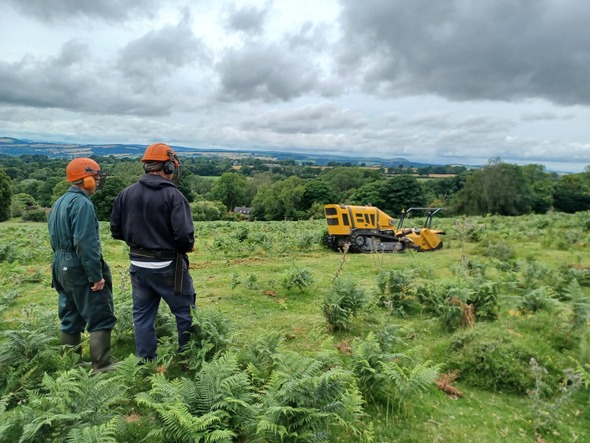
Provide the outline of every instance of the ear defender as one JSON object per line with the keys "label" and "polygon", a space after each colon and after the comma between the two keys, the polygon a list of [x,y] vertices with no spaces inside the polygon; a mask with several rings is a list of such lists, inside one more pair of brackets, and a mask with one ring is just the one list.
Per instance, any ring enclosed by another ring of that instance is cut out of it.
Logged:
{"label": "ear defender", "polygon": [[165,162],[163,169],[164,173],[166,174],[170,174],[174,173],[175,167],[174,162],[170,160],[170,161]]}
{"label": "ear defender", "polygon": [[173,154],[169,151],[168,153],[170,157],[170,160],[169,160],[164,163],[163,172],[166,174],[173,174],[176,168],[176,161]]}
{"label": "ear defender", "polygon": [[92,189],[96,187],[96,181],[94,177],[92,176],[85,176],[83,180],[83,184],[84,188],[88,190]]}

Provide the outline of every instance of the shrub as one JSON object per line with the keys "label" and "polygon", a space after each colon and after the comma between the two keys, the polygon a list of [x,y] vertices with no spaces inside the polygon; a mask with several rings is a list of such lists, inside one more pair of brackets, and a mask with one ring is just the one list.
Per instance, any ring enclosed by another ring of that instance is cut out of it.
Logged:
{"label": "shrub", "polygon": [[534,260],[528,260],[526,261],[520,261],[516,264],[519,271],[520,271],[515,286],[520,289],[532,290],[544,286],[556,288],[563,284],[563,277],[564,273],[557,274],[554,270],[543,264]]}
{"label": "shrub", "polygon": [[296,268],[291,271],[282,279],[281,284],[286,290],[290,290],[294,288],[298,288],[300,292],[304,292],[307,287],[311,286],[314,282],[313,276],[309,270],[305,269],[300,269]]}
{"label": "shrub", "polygon": [[356,376],[361,390],[366,398],[384,404],[391,405],[393,411],[405,417],[409,416],[414,407],[421,399],[423,394],[433,391],[435,386],[435,381],[439,372],[439,365],[433,365],[429,362],[419,363],[412,362],[408,355],[399,353],[393,354],[384,350],[379,339],[371,331],[364,340],[360,341],[353,347],[351,359],[352,370]]}
{"label": "shrub", "polygon": [[489,241],[482,251],[482,255],[502,261],[509,261],[515,258],[516,254],[514,248],[505,242],[502,241],[498,242],[493,242]]}
{"label": "shrub", "polygon": [[565,270],[565,272],[570,279],[576,279],[581,286],[586,287],[590,287],[590,269],[578,266],[576,267],[570,267],[568,266]]}
{"label": "shrub", "polygon": [[244,367],[249,374],[255,386],[260,387],[269,381],[275,363],[275,359],[284,340],[283,334],[276,332],[271,332],[267,334],[257,337],[241,349],[237,357],[241,367]]}
{"label": "shrub", "polygon": [[437,316],[443,312],[445,308],[447,295],[445,287],[427,283],[425,284],[417,285],[415,288],[417,300],[425,307],[427,311]]}
{"label": "shrub", "polygon": [[504,391],[523,395],[534,386],[534,381],[529,369],[529,362],[533,352],[522,341],[519,337],[501,329],[481,328],[475,329],[458,334],[453,340],[449,348],[450,354],[449,369],[458,371],[461,379],[470,385],[494,392],[499,391]]}
{"label": "shrub", "polygon": [[336,279],[330,291],[325,294],[322,311],[329,325],[332,330],[340,330],[348,328],[352,318],[363,306],[366,302],[366,295],[364,289],[358,287],[355,282],[340,279]]}
{"label": "shrub", "polygon": [[202,200],[190,204],[191,207],[192,217],[194,221],[208,221],[219,220],[223,219],[226,215],[227,211],[223,202]]}
{"label": "shrub", "polygon": [[296,244],[298,249],[305,251],[310,250],[318,241],[318,237],[316,233],[304,232],[297,236]]}
{"label": "shrub", "polygon": [[545,441],[539,436],[554,429],[560,421],[560,409],[572,398],[573,394],[583,386],[583,375],[578,371],[571,369],[564,370],[564,378],[560,385],[557,395],[551,400],[546,398],[545,391],[552,391],[551,387],[546,384],[544,379],[548,372],[546,369],[538,364],[535,358],[531,358],[530,362],[531,366],[531,371],[535,380],[535,386],[529,393],[532,403],[533,420],[532,421],[533,430],[536,437],[536,441]]}
{"label": "shrub", "polygon": [[203,362],[211,360],[215,355],[227,349],[230,345],[233,332],[232,324],[220,313],[216,311],[206,310],[192,310],[193,328],[192,336],[185,354],[190,358],[189,365],[192,369],[199,369]]}
{"label": "shrub", "polygon": [[25,193],[20,193],[12,196],[11,207],[11,211],[12,217],[20,217],[23,213],[27,207],[37,206],[37,203],[34,198],[30,195]]}
{"label": "shrub", "polygon": [[22,220],[25,222],[47,222],[47,216],[46,212],[42,209],[36,208],[28,210],[25,210],[22,216]]}
{"label": "shrub", "polygon": [[499,310],[498,299],[498,286],[496,283],[487,281],[483,282],[476,281],[473,285],[473,289],[467,303],[473,304],[475,316],[478,320],[493,320],[497,319]]}
{"label": "shrub", "polygon": [[449,331],[454,331],[457,329],[462,328],[473,327],[475,323],[475,319],[473,306],[467,303],[460,298],[455,296],[448,298],[440,317],[443,328]]}
{"label": "shrub", "polygon": [[275,370],[264,388],[262,399],[262,407],[257,426],[257,434],[264,441],[272,442],[297,441],[321,442],[353,440],[360,433],[363,400],[358,388],[354,375],[349,371],[319,358],[305,357],[293,352],[279,354],[275,356]]}
{"label": "shrub", "polygon": [[403,315],[411,304],[410,297],[415,294],[415,290],[411,285],[413,280],[411,271],[405,271],[395,270],[385,271],[381,270],[377,276],[377,291],[380,302],[391,309]]}
{"label": "shrub", "polygon": [[546,287],[542,287],[528,292],[522,296],[518,304],[518,310],[522,313],[534,313],[543,310],[551,311],[559,304],[553,297],[557,294],[551,289]]}
{"label": "shrub", "polygon": [[475,224],[464,219],[465,220],[455,220],[455,228],[462,242],[465,241],[476,242],[480,241],[482,237],[485,232],[486,228],[484,224]]}
{"label": "shrub", "polygon": [[[566,351],[572,351],[576,353],[576,357],[581,358],[583,353],[581,347],[583,337],[576,334],[576,330],[573,326],[572,312],[568,309],[567,305],[563,305],[558,308],[551,311],[545,310],[541,310],[531,315],[524,317],[515,317],[512,319],[519,331],[525,336],[534,337],[535,343],[537,343],[535,351],[539,354],[543,348],[543,354],[537,356],[540,360],[544,361],[544,366],[552,371],[555,364],[565,364],[564,355],[568,355]],[[553,353],[554,350],[556,355],[546,356],[550,353]],[[586,327],[583,331],[587,331]]]}
{"label": "shrub", "polygon": [[12,263],[19,259],[19,249],[17,244],[11,243],[0,244],[0,262],[5,262]]}

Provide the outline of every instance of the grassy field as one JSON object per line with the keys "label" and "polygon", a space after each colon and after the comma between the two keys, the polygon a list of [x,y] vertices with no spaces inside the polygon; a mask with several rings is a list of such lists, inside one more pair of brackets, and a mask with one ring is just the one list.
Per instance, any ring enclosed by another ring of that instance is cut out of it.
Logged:
{"label": "grassy field", "polygon": [[[444,249],[430,253],[376,254],[342,254],[323,248],[324,221],[245,223],[212,222],[196,224],[197,249],[190,257],[199,313],[221,316],[228,329],[229,349],[240,352],[274,331],[282,337],[281,351],[312,358],[328,351],[342,368],[353,371],[361,348],[376,335],[391,342],[392,356],[386,363],[397,363],[408,378],[426,366],[449,376],[449,385],[460,391],[454,397],[432,387],[406,394],[398,388],[391,400],[363,391],[363,416],[359,433],[335,432],[327,441],[422,442],[590,442],[589,343],[588,324],[590,309],[590,213],[519,217],[437,218],[435,227],[445,229]],[[9,364],[6,335],[42,318],[52,320],[56,340],[48,344],[57,348],[56,294],[50,285],[50,252],[45,224],[0,223],[1,318],[0,369]],[[113,270],[116,312],[120,320],[114,334],[113,353],[116,360],[126,360],[133,351],[127,247],[110,238],[107,224],[101,224],[104,256]],[[335,329],[326,319],[324,307],[336,280],[349,282],[364,294],[365,302],[347,320],[345,328]],[[168,307],[161,305],[162,361],[146,370],[164,373],[169,380],[192,376],[172,353],[174,337]],[[20,404],[27,404],[27,394],[9,392],[13,379],[0,377],[0,412],[11,420],[18,420]],[[146,438],[139,425],[126,421],[117,431],[119,442],[132,436]],[[153,421],[152,414],[136,404],[128,405],[143,426]],[[24,377],[31,389],[39,389],[38,381]],[[291,437],[283,441],[313,441]],[[149,390],[149,383],[135,392]]]}

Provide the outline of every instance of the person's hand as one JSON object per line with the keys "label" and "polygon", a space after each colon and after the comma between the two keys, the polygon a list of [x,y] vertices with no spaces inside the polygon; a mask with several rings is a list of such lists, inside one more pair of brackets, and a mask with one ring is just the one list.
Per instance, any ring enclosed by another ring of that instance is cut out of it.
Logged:
{"label": "person's hand", "polygon": [[94,283],[91,288],[92,291],[100,291],[104,288],[105,282],[104,278],[99,281],[95,282]]}

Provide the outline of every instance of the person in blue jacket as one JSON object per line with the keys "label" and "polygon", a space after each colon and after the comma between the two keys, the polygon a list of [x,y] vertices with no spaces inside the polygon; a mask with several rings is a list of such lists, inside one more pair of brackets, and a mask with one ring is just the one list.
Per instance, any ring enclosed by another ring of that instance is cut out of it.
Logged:
{"label": "person in blue jacket", "polygon": [[111,212],[110,227],[113,238],[123,240],[130,248],[130,269],[133,303],[133,316],[137,356],[147,361],[156,359],[157,343],[155,319],[162,298],[169,307],[176,320],[178,336],[179,352],[184,350],[189,340],[192,329],[191,309],[195,308],[196,295],[189,269],[188,253],[194,249],[194,227],[189,202],[172,181],[174,173],[179,167],[178,159],[172,148],[165,143],[155,143],[147,147],[142,158],[145,173],[138,182],[124,189],[116,198]]}
{"label": "person in blue jacket", "polygon": [[87,330],[90,334],[90,355],[94,372],[101,372],[113,370],[114,366],[111,361],[111,332],[116,322],[114,311],[112,288],[112,278],[110,268],[103,258],[99,234],[99,225],[94,206],[90,198],[104,182],[105,174],[94,160],[87,158],[76,158],[69,163],[66,168],[67,181],[73,186],[52,205],[48,220],[50,243],[54,253],[52,264],[52,285],[58,293],[58,315],[61,322],[61,335],[60,340],[62,344],[76,346],[81,357],[81,333]]}

